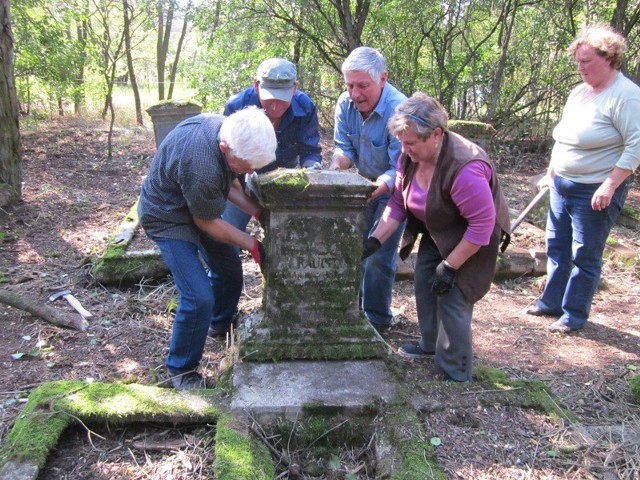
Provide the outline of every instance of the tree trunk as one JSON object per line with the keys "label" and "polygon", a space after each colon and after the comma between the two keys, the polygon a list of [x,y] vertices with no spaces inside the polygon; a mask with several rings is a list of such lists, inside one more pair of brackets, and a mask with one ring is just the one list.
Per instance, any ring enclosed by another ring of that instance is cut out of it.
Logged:
{"label": "tree trunk", "polygon": [[135,109],[136,113],[136,121],[139,126],[143,126],[144,125],[142,113],[142,108],[140,96],[134,69],[133,58],[131,46],[131,18],[129,15],[130,8],[127,0],[123,0],[124,32],[125,50],[127,61],[128,72],[134,96]]}
{"label": "tree trunk", "polygon": [[510,1],[505,2],[503,9],[500,39],[500,56],[492,84],[488,111],[486,115],[485,121],[492,122],[498,106],[498,101],[503,83],[504,71],[508,55],[512,31],[515,21],[517,11],[519,7],[519,0],[514,0],[513,3]]}
{"label": "tree trunk", "polygon": [[[160,101],[165,99],[165,69],[171,31],[174,9],[174,0],[158,0],[157,8],[158,16],[158,27],[157,46],[156,50],[157,54],[158,95]],[[164,3],[167,2],[168,6],[165,17]]]}
{"label": "tree trunk", "polygon": [[20,144],[18,105],[14,81],[13,64],[13,38],[10,21],[9,0],[0,0],[0,146],[0,186],[5,193],[0,208],[18,200],[21,196],[22,170]]}
{"label": "tree trunk", "polygon": [[88,4],[84,3],[85,14],[80,19],[76,19],[76,29],[77,37],[81,50],[81,61],[78,70],[76,81],[76,89],[74,93],[74,112],[76,116],[80,116],[83,112],[85,104],[84,82],[85,78],[85,66],[87,59],[87,47],[88,33],[89,29],[87,23],[87,18],[89,17],[88,8]]}
{"label": "tree trunk", "polygon": [[183,42],[187,32],[188,24],[188,18],[185,17],[183,24],[183,26],[177,47],[175,57],[171,67],[170,73],[169,84],[169,91],[167,97],[170,101],[173,97],[173,92],[179,59]]}
{"label": "tree trunk", "polygon": [[[85,331],[88,325],[85,319],[80,315],[75,315],[70,319],[64,316],[54,309],[34,302],[15,293],[6,290],[0,289],[0,303],[2,303],[27,312],[57,326],[69,327],[81,331]],[[1,3],[7,0],[0,0]]]}

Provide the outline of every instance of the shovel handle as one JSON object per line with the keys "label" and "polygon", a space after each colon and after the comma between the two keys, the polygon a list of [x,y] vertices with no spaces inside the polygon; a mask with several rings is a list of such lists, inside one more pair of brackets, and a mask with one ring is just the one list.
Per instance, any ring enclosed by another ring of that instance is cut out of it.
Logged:
{"label": "shovel handle", "polygon": [[90,312],[85,309],[81,304],[73,295],[69,294],[65,295],[64,296],[64,297],[73,308],[84,318],[89,318],[93,316]]}
{"label": "shovel handle", "polygon": [[543,186],[533,199],[525,208],[520,214],[516,220],[512,223],[511,228],[511,233],[513,233],[517,226],[523,221],[526,216],[539,202],[546,194],[549,190],[549,186]]}

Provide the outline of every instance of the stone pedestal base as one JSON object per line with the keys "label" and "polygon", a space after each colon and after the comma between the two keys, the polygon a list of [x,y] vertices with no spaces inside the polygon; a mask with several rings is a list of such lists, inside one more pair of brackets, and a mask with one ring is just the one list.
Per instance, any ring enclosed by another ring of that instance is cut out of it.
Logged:
{"label": "stone pedestal base", "polygon": [[255,312],[246,319],[239,332],[240,338],[240,358],[245,361],[266,362],[303,359],[308,360],[349,360],[383,358],[387,353],[385,345],[378,334],[362,315],[361,321],[341,325],[339,319],[330,319],[314,327],[300,327],[264,321],[263,312]]}
{"label": "stone pedestal base", "polygon": [[396,387],[384,363],[380,360],[363,361],[309,362],[305,361],[272,363],[239,363],[234,366],[233,376],[234,396],[230,407],[235,416],[243,417],[249,410],[254,418],[264,423],[280,418],[293,421],[302,414],[305,406],[318,405],[344,413],[358,414],[362,410],[369,409],[378,400],[389,402],[396,394]]}

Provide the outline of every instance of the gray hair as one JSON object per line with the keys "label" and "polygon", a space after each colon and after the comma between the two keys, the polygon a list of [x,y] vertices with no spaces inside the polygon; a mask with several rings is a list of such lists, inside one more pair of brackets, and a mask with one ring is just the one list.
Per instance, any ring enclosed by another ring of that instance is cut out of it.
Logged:
{"label": "gray hair", "polygon": [[220,140],[225,142],[230,147],[232,155],[247,162],[255,170],[262,168],[275,160],[275,153],[277,146],[277,142],[273,126],[263,110],[253,106],[249,106],[232,114],[223,121],[219,134]]}
{"label": "gray hair", "polygon": [[376,49],[369,47],[361,46],[352,51],[342,64],[341,70],[344,76],[353,71],[362,71],[367,73],[376,84],[379,84],[382,76],[387,70],[386,62],[382,54]]}
{"label": "gray hair", "polygon": [[436,128],[441,128],[444,132],[448,131],[448,115],[444,108],[436,99],[418,91],[409,98],[397,106],[394,114],[390,119],[388,123],[388,129],[391,134],[395,136],[408,130],[413,130],[419,138],[424,140],[430,137],[433,132]]}

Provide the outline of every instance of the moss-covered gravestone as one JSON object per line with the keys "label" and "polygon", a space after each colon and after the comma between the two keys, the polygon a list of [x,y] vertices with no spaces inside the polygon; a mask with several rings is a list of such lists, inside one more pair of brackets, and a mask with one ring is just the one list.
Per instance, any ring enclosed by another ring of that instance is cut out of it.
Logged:
{"label": "moss-covered gravestone", "polygon": [[361,250],[366,200],[375,188],[371,182],[352,172],[279,169],[256,178],[254,186],[266,208],[264,225],[267,260],[263,266],[264,286],[262,311],[249,318],[241,335],[241,359],[257,361],[286,360],[341,360],[379,358],[385,353],[382,342],[359,309],[359,288],[361,269]]}

